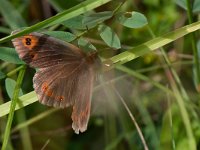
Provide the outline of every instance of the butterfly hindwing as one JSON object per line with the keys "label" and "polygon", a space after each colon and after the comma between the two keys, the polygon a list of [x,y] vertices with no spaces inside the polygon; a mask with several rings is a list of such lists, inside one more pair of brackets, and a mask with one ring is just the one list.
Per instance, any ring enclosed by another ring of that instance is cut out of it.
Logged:
{"label": "butterfly hindwing", "polygon": [[91,104],[92,89],[93,85],[94,75],[95,75],[92,68],[90,68],[81,73],[81,76],[79,76],[77,87],[77,97],[75,102],[73,106],[72,118],[73,122],[72,127],[77,134],[80,132],[84,132],[87,128],[87,125],[89,120]]}
{"label": "butterfly hindwing", "polygon": [[47,68],[40,70],[35,74],[34,79],[34,86],[36,93],[39,97],[39,101],[44,104],[50,106],[59,107],[63,108],[68,106],[71,105],[73,106],[73,111],[72,116],[73,124],[72,126],[76,133],[82,132],[86,130],[90,114],[91,98],[94,76],[93,68],[92,68],[85,63],[83,61],[81,64],[77,65],[70,65],[60,66],[56,69],[54,69],[54,73],[52,73],[52,67]]}
{"label": "butterfly hindwing", "polygon": [[39,69],[35,75],[33,79],[34,88],[39,98],[39,101],[44,104],[49,106],[60,107],[66,107],[70,105],[70,104],[74,104],[71,102],[74,101],[74,97],[71,97],[76,94],[75,91],[74,82],[76,81],[76,76],[79,76],[75,73],[81,68],[77,67],[81,64],[77,63],[74,63],[70,65],[58,65],[55,67],[51,67]]}

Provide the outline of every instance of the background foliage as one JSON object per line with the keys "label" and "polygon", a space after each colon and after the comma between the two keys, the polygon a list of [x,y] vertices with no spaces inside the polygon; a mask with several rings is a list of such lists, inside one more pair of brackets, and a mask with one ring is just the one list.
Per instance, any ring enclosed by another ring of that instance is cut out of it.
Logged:
{"label": "background foliage", "polygon": [[[3,149],[31,149],[68,149],[72,150],[83,149],[108,150],[112,149],[121,150],[159,149],[168,150],[191,150],[200,149],[200,105],[199,101],[200,83],[199,51],[200,47],[199,36],[200,22],[198,22],[200,9],[200,0],[178,0],[150,0],[128,0],[124,1],[118,0],[113,1],[109,0],[73,0],[69,1],[57,0],[0,0],[0,83],[0,144]],[[103,71],[98,83],[94,87],[91,116],[88,128],[86,132],[76,135],[71,128],[71,107],[63,110],[46,107],[37,102],[37,98],[32,87],[32,79],[36,69],[27,67],[24,62],[20,60],[12,45],[10,40],[16,37],[33,31],[42,32],[62,40],[73,43],[87,52],[97,50],[102,60]],[[15,35],[9,35],[15,29],[22,29]]]}

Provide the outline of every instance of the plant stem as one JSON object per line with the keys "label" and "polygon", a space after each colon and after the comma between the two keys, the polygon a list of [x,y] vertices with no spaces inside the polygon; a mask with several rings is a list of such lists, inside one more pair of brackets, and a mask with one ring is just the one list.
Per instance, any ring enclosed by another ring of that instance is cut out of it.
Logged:
{"label": "plant stem", "polygon": [[[162,46],[160,49],[160,50],[165,61],[168,67],[168,68],[173,76],[173,78],[176,82],[176,83],[179,88],[183,98],[184,98],[184,99],[189,101],[189,95],[188,97],[187,93],[184,88],[178,75],[172,66],[172,65],[169,59],[168,58],[168,57],[164,49],[163,48]],[[155,35],[149,26],[148,27],[149,31],[152,37],[155,38]]]}
{"label": "plant stem", "polygon": [[11,103],[10,110],[8,118],[8,122],[7,122],[5,131],[4,136],[2,148],[2,150],[6,150],[7,144],[9,139],[11,127],[14,115],[15,107],[17,103],[19,93],[21,84],[22,84],[22,82],[25,72],[25,67],[26,69],[25,65],[20,71],[18,76],[15,88],[13,95],[13,97]]}
{"label": "plant stem", "polygon": [[111,82],[111,85],[113,89],[117,95],[124,106],[129,115],[135,126],[141,140],[143,144],[144,150],[149,150],[149,149],[146,143],[145,139],[141,130],[138,124],[135,119],[135,118],[132,114],[129,108],[124,100],[114,86],[114,84],[113,86]]}
{"label": "plant stem", "polygon": [[164,35],[153,39],[135,47],[117,55],[113,56],[112,58],[108,59],[103,62],[103,70],[106,71],[107,71],[111,69],[116,65],[119,64],[123,64],[137,58],[146,54],[174,41],[181,37],[185,36],[186,35],[199,29],[200,29],[200,21],[183,27],[175,30]]}
{"label": "plant stem", "polygon": [[[191,43],[193,51],[194,57],[194,66],[195,72],[194,72],[196,75],[196,81],[197,83],[196,86],[197,84],[196,88],[199,93],[200,91],[200,67],[199,62],[200,64],[199,59],[197,45],[196,39],[195,37],[195,33],[191,33],[190,38]],[[193,15],[191,3],[191,0],[187,0],[186,3],[187,1],[187,12],[189,24],[192,24],[193,22]],[[192,2],[194,2],[193,0]]]}
{"label": "plant stem", "polygon": [[15,74],[17,73],[15,72],[17,72],[23,68],[25,66],[22,65],[13,70],[6,74],[8,75],[5,76],[9,77]]}

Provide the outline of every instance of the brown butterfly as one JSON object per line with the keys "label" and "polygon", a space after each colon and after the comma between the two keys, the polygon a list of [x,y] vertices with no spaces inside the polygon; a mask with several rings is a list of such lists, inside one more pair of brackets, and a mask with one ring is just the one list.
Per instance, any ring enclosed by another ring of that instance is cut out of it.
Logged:
{"label": "brown butterfly", "polygon": [[[97,52],[87,54],[77,47],[73,45],[49,36],[44,34],[34,32],[27,35],[13,39],[12,41],[20,58],[32,67],[38,68],[38,70],[34,76],[33,81],[33,85],[36,93],[40,102],[45,105],[64,108],[64,107],[73,106],[72,118],[73,122],[72,127],[77,134],[86,130],[90,114],[91,100],[93,86],[93,82],[96,76],[97,68],[101,67],[100,66],[100,60],[98,57]],[[11,33],[13,34],[17,32]]]}

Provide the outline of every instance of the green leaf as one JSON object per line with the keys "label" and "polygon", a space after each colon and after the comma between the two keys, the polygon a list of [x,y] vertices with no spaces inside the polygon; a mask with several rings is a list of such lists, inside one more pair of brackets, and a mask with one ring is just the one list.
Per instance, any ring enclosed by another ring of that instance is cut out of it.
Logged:
{"label": "green leaf", "polygon": [[181,7],[186,10],[187,8],[187,4],[186,0],[175,0],[175,3]]}
{"label": "green leaf", "polygon": [[143,14],[136,12],[132,11],[134,12],[119,13],[117,16],[117,21],[124,26],[131,28],[140,28],[148,24],[148,22],[146,18]]}
{"label": "green leaf", "polygon": [[52,6],[53,8],[59,12],[60,12],[74,6],[74,5],[78,5],[76,4],[80,3],[80,0],[78,3],[77,0],[73,1],[58,0],[48,0],[48,1]]}
{"label": "green leaf", "polygon": [[199,0],[195,0],[193,6],[193,12],[195,13],[200,12],[200,1]]}
{"label": "green leaf", "polygon": [[48,1],[53,7],[53,8],[59,12],[63,11],[65,9],[62,7],[67,5],[67,1],[59,0],[48,0]]}
{"label": "green leaf", "polygon": [[11,63],[18,64],[26,64],[20,59],[19,59],[18,55],[15,50],[14,48],[2,47],[0,47],[1,55],[0,56],[0,60],[6,61]]}
{"label": "green leaf", "polygon": [[[8,78],[6,78],[5,83],[6,90],[10,99],[12,99],[13,93],[16,85],[16,81],[12,79]],[[22,90],[20,88],[19,95],[20,96],[24,95],[23,94]]]}
{"label": "green leaf", "polygon": [[2,79],[6,77],[6,76],[1,70],[0,72],[0,79]]}
{"label": "green leaf", "polygon": [[19,13],[8,0],[0,0],[0,12],[3,17],[8,25],[14,30],[15,29],[26,26],[26,24],[24,20]]}
{"label": "green leaf", "polygon": [[100,34],[101,37],[108,46],[118,49],[121,48],[120,40],[119,39],[116,33],[109,27],[105,25],[99,25],[98,30]]}
{"label": "green leaf", "polygon": [[17,9],[20,14],[22,14],[22,16],[26,18],[27,16],[28,18],[28,14],[30,6],[30,0],[22,0],[24,1],[18,0],[13,0],[11,1],[13,6]]}
{"label": "green leaf", "polygon": [[112,17],[113,15],[114,14],[110,11],[106,11],[102,12],[89,14],[86,14],[83,19],[83,25],[88,27],[89,28],[96,26],[97,24],[102,22]]}
{"label": "green leaf", "polygon": [[12,30],[8,28],[2,27],[1,25],[0,30],[1,33],[10,34]]}
{"label": "green leaf", "polygon": [[44,31],[46,32],[42,32],[44,33],[51,36],[59,39],[65,41],[69,42],[73,41],[76,37],[75,35],[69,32],[59,31]]}
{"label": "green leaf", "polygon": [[83,30],[86,29],[86,25],[85,27],[82,22],[83,18],[83,15],[78,15],[80,16],[77,16],[68,20],[67,20],[61,23],[63,24],[63,25],[71,29]]}
{"label": "green leaf", "polygon": [[79,38],[78,40],[78,44],[80,47],[82,49],[86,52],[88,52],[96,50],[96,46],[95,48],[94,45],[93,45],[86,40],[82,38]]}
{"label": "green leaf", "polygon": [[[200,1],[198,0],[194,0],[193,2],[192,9],[194,13],[200,12]],[[187,10],[187,1],[185,0],[175,0],[175,3],[184,9]]]}

